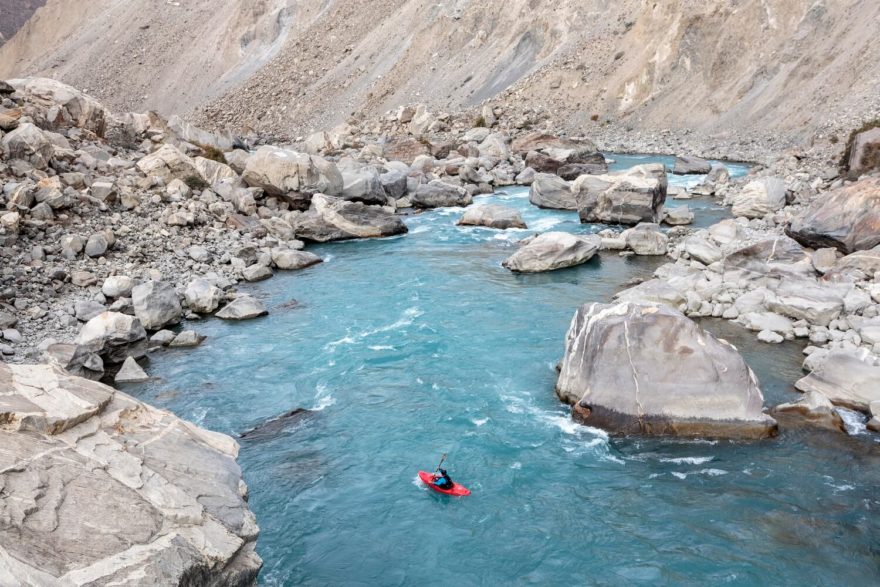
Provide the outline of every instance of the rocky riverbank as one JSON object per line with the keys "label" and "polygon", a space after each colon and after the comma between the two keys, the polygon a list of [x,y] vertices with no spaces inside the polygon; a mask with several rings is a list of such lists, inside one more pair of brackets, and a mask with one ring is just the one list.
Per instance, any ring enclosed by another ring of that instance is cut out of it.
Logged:
{"label": "rocky riverbank", "polygon": [[[828,153],[798,151],[773,158],[756,143],[748,156],[766,162],[745,180],[731,180],[725,168],[689,155],[705,150],[683,147],[676,171],[707,173],[705,181],[688,191],[671,189],[663,165],[644,165],[616,175],[591,139],[557,136],[526,114],[521,119],[487,106],[477,127],[467,117],[433,113],[422,107],[403,108],[374,122],[317,133],[293,145],[269,145],[266,138],[251,137],[250,144],[230,135],[206,132],[177,119],[165,120],[153,114],[112,113],[87,95],[52,80],[30,79],[0,83],[0,178],[2,185],[0,224],[0,356],[6,363],[49,363],[48,367],[10,366],[3,390],[9,401],[0,432],[21,439],[36,419],[60,423],[35,428],[75,451],[80,440],[54,437],[99,422],[114,443],[126,445],[126,425],[101,414],[118,402],[149,412],[148,408],[108,388],[63,374],[119,383],[149,379],[149,354],[165,346],[186,347],[202,343],[197,321],[210,316],[230,320],[256,319],[270,311],[240,286],[321,263],[321,258],[303,250],[309,243],[406,234],[402,216],[430,208],[469,206],[477,196],[510,186],[530,186],[530,201],[537,206],[578,211],[583,222],[612,225],[591,238],[550,232],[528,241],[504,265],[515,272],[549,271],[585,262],[595,255],[668,255],[670,261],[656,272],[656,278],[621,292],[616,300],[628,308],[665,306],[690,339],[700,338],[688,318],[724,317],[755,331],[762,344],[798,338],[810,341],[805,367],[810,373],[796,384],[808,394],[803,404],[779,408],[817,420],[834,404],[876,416],[868,425],[877,429],[880,298],[874,210],[880,189],[874,176],[844,178]],[[740,403],[724,411],[710,402],[699,415],[700,427],[667,422],[660,402],[644,413],[637,379],[636,408],[619,411],[583,397],[585,374],[571,370],[569,361],[559,388],[560,397],[582,406],[578,413],[604,413],[610,429],[713,434],[724,428],[745,437],[775,434],[775,422],[764,413],[758,386],[739,397],[735,386],[750,379],[745,366],[718,401]],[[251,548],[257,529],[226,525],[224,547],[211,550],[212,565],[203,566],[198,554],[167,573],[204,573],[205,582],[251,581],[260,565]],[[698,232],[685,227],[694,217],[687,209],[667,210],[666,198],[709,197],[730,206],[735,217]],[[95,390],[105,399],[76,414],[24,399],[34,386],[58,402],[68,388]],[[462,222],[500,228],[525,224],[503,207],[471,208]],[[85,563],[63,553],[51,572],[55,578],[110,556],[104,577],[129,570],[109,549]],[[715,340],[713,360],[724,368],[737,363],[734,350]],[[667,361],[626,343],[628,351],[640,354],[633,365]],[[31,472],[38,464],[16,448],[9,457]],[[733,428],[712,422],[740,412],[746,424]],[[180,441],[188,451],[205,441],[201,430]],[[650,150],[661,143],[636,141],[629,150]],[[250,545],[244,570],[238,571],[242,544]],[[227,438],[221,452],[231,461],[236,450]],[[29,373],[34,385],[20,383],[19,373]],[[7,528],[22,528],[30,513]],[[145,544],[160,534],[147,534],[137,544]],[[17,565],[0,571],[19,574]],[[186,319],[189,331],[176,328]]]}

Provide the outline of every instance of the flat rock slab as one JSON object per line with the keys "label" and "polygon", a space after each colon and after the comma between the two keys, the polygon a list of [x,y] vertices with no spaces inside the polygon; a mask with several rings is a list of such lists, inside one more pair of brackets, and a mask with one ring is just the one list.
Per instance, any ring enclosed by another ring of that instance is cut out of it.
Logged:
{"label": "flat rock slab", "polygon": [[5,585],[179,585],[199,576],[205,585],[252,586],[262,563],[254,548],[259,530],[245,500],[241,472],[235,460],[239,446],[229,437],[206,431],[99,383],[81,379],[46,365],[0,365],[0,487],[4,488],[0,509],[0,582]]}
{"label": "flat rock slab", "polygon": [[502,263],[504,267],[514,272],[533,273],[555,270],[579,265],[587,262],[594,256],[601,246],[601,239],[597,236],[579,236],[561,232],[548,232],[535,237]]}

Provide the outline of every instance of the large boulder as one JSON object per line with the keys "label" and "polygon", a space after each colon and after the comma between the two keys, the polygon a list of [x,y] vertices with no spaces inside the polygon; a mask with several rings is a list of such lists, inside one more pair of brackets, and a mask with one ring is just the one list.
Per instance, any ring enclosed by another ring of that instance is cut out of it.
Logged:
{"label": "large boulder", "polygon": [[531,239],[516,252],[502,263],[504,267],[514,272],[531,273],[550,271],[579,265],[587,262],[594,256],[601,246],[601,239],[595,235],[581,236],[563,232],[549,232],[537,236]]}
{"label": "large boulder", "polygon": [[322,258],[312,253],[302,251],[283,248],[276,248],[271,250],[271,256],[273,264],[279,269],[284,270],[300,270],[323,262]]}
{"label": "large boulder", "polygon": [[467,209],[462,217],[457,224],[461,226],[480,226],[497,229],[507,229],[514,228],[525,229],[527,227],[519,212],[515,209],[500,205],[489,204],[483,205],[473,206]]}
{"label": "large boulder", "polygon": [[676,157],[672,173],[677,175],[694,174],[708,174],[712,170],[712,166],[711,162],[696,156],[683,155]]}
{"label": "large boulder", "polygon": [[553,174],[539,173],[535,175],[530,187],[529,198],[530,203],[541,208],[568,210],[577,210],[577,204],[569,183],[563,179]]}
{"label": "large boulder", "polygon": [[134,287],[131,292],[133,305],[135,314],[145,329],[150,330],[159,330],[166,326],[180,322],[182,315],[182,310],[179,297],[173,284],[166,282],[152,280]]}
{"label": "large boulder", "polygon": [[312,199],[312,207],[306,212],[302,213],[291,219],[291,223],[297,238],[309,241],[322,242],[361,238],[373,238],[391,236],[407,233],[408,229],[400,217],[376,206],[368,206],[362,203],[346,201],[317,193]]}
{"label": "large boulder", "polygon": [[579,307],[566,337],[566,350],[557,383],[557,394],[564,401],[573,405],[574,416],[585,423],[618,433],[745,438],[761,438],[776,435],[777,423],[763,412],[763,396],[754,374],[734,347],[706,332],[681,313],[666,306],[625,303],[613,305],[592,303]]}
{"label": "large boulder", "polygon": [[460,187],[445,183],[439,180],[435,180],[425,184],[420,185],[410,197],[411,202],[413,207],[427,209],[431,208],[450,207],[461,207],[468,206],[473,202],[473,198],[467,191]]}
{"label": "large boulder", "polygon": [[2,137],[0,141],[0,152],[4,153],[5,159],[20,159],[28,162],[38,169],[45,169],[54,153],[54,146],[44,132],[30,122],[19,125],[16,129]]}
{"label": "large boulder", "polygon": [[853,139],[850,155],[847,164],[850,173],[855,174],[865,173],[880,168],[880,127],[875,127],[862,132],[856,135]]}
{"label": "large boulder", "polygon": [[182,180],[192,176],[200,176],[192,158],[182,152],[174,146],[166,144],[153,153],[144,157],[137,162],[138,169],[148,177],[159,177],[168,182],[174,179]]}
{"label": "large boulder", "polygon": [[829,399],[833,404],[861,411],[867,411],[871,403],[880,400],[880,366],[875,356],[863,349],[856,350],[833,350],[824,354],[819,358],[810,357],[813,369],[810,374],[796,382],[795,387],[802,392],[819,392]]}
{"label": "large boulder", "polygon": [[790,236],[805,246],[813,248],[834,247],[847,255],[856,251],[871,249],[880,244],[880,178],[869,178],[817,197],[802,215],[794,219],[786,232]]}
{"label": "large boulder", "polygon": [[224,585],[244,587],[254,584],[262,563],[254,548],[259,529],[246,501],[247,492],[236,459],[239,447],[232,438],[200,428],[99,383],[79,378],[47,365],[0,365],[0,480],[4,498],[0,504],[0,582],[4,585]]}
{"label": "large boulder", "polygon": [[385,205],[388,199],[384,187],[377,169],[371,165],[362,167],[342,169],[343,187],[340,197],[345,200],[362,202],[368,204]]}
{"label": "large boulder", "polygon": [[9,84],[30,103],[41,106],[45,114],[45,120],[39,120],[40,124],[52,130],[62,130],[74,127],[83,128],[103,138],[110,115],[102,105],[93,98],[68,85],[52,79],[41,78],[8,79]]}
{"label": "large boulder", "polygon": [[344,185],[343,177],[335,164],[315,155],[310,155],[272,146],[263,146],[250,156],[241,178],[250,186],[263,188],[268,194],[283,197],[302,208],[307,208],[312,196],[317,193],[333,196],[337,196],[342,193]]}
{"label": "large boulder", "polygon": [[223,291],[218,287],[209,281],[203,278],[194,278],[187,286],[184,293],[185,299],[190,310],[197,313],[208,314],[214,312],[219,306],[224,296]]}
{"label": "large boulder", "polygon": [[251,319],[267,315],[268,311],[262,302],[248,295],[242,295],[237,298],[222,308],[215,316],[221,319],[238,321]]}
{"label": "large boulder", "polygon": [[539,151],[547,149],[579,150],[583,152],[597,152],[598,150],[595,144],[588,140],[584,139],[574,139],[564,138],[538,131],[535,131],[514,139],[511,143],[510,147],[513,152],[519,154],[524,155],[531,151]]}
{"label": "large boulder", "polygon": [[637,255],[644,256],[653,256],[666,255],[668,248],[668,237],[662,232],[657,224],[649,223],[640,223],[636,227],[625,230],[621,235],[627,247]]}
{"label": "large boulder", "polygon": [[732,212],[735,217],[762,218],[768,214],[782,209],[786,202],[786,188],[784,180],[774,177],[765,177],[750,182],[737,194],[732,199]]}
{"label": "large boulder", "polygon": [[665,170],[662,165],[652,165],[648,164],[634,167],[622,173],[601,175],[583,175],[572,184],[572,190],[582,223],[597,223],[634,225],[644,222],[658,223],[661,219],[663,206],[666,201],[668,182]]}
{"label": "large boulder", "polygon": [[183,120],[178,115],[174,115],[169,118],[167,125],[168,129],[179,139],[201,147],[208,147],[223,151],[228,151],[232,150],[235,143],[235,138],[228,132],[215,133],[204,130]]}
{"label": "large boulder", "polygon": [[196,157],[193,161],[194,166],[198,174],[207,184],[212,186],[226,180],[232,184],[240,183],[238,174],[229,166],[214,160],[201,157]]}
{"label": "large boulder", "polygon": [[136,317],[116,312],[103,312],[83,325],[77,338],[76,343],[90,352],[102,356],[108,363],[121,363],[129,356],[140,357],[145,353],[146,343],[146,332],[142,324]]}

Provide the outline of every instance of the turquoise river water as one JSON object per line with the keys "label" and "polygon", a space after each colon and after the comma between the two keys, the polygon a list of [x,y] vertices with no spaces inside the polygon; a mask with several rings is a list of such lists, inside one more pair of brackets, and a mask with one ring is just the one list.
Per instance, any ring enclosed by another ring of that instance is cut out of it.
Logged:
{"label": "turquoise river water", "polygon": [[[189,325],[210,337],[200,349],[155,354],[150,371],[159,379],[127,391],[201,425],[233,436],[299,406],[313,410],[283,430],[241,442],[240,461],[261,530],[257,549],[265,561],[260,585],[701,585],[867,585],[880,579],[880,457],[877,444],[868,434],[853,437],[806,429],[785,430],[778,439],[752,443],[608,437],[604,432],[574,424],[554,394],[554,363],[562,356],[564,335],[578,304],[607,300],[629,280],[649,275],[662,260],[602,254],[582,267],[539,275],[513,275],[499,266],[518,240],[535,231],[595,232],[604,227],[579,224],[576,213],[545,211],[528,205],[526,190],[516,189],[477,199],[520,208],[531,230],[496,231],[454,226],[462,210],[437,210],[407,218],[410,233],[404,237],[310,247],[327,261],[303,272],[283,274],[249,289],[269,305],[271,316],[239,325],[210,320]],[[704,326],[736,343],[761,380],[768,406],[797,397],[790,384],[800,375],[801,346],[765,346],[735,325],[709,320]],[[433,469],[442,453],[449,453],[449,474],[474,491],[469,498],[450,498],[428,491],[416,479],[418,469]],[[729,214],[712,201],[693,200],[698,226],[707,226]],[[618,167],[666,159],[616,156]]]}

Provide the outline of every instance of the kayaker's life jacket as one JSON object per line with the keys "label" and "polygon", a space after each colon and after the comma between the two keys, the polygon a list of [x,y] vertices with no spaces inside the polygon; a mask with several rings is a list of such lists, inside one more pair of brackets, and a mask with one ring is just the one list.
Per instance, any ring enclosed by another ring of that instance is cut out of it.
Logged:
{"label": "kayaker's life jacket", "polygon": [[440,475],[435,481],[435,484],[441,487],[450,487],[454,484],[444,469],[439,469]]}

